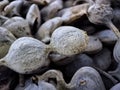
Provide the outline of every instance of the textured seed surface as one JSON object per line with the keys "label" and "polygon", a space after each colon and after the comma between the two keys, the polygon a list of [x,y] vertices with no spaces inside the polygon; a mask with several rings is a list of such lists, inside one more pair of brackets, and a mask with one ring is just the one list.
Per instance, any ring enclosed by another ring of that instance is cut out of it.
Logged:
{"label": "textured seed surface", "polygon": [[72,55],[80,53],[84,51],[86,47],[88,42],[88,38],[87,34],[83,31],[77,28],[70,26],[63,26],[58,28],[53,32],[51,40],[51,45],[53,48],[53,50],[55,50],[59,53],[66,55]]}
{"label": "textured seed surface", "polygon": [[21,73],[25,74],[30,73],[35,70],[41,67],[47,66],[49,63],[48,58],[47,60],[47,55],[48,53],[46,49],[46,45],[39,41],[35,39],[28,37],[24,37],[19,39],[18,39],[14,42],[10,48],[9,52],[8,53],[5,57],[5,59],[4,57],[6,63],[8,67],[15,71],[19,73]]}

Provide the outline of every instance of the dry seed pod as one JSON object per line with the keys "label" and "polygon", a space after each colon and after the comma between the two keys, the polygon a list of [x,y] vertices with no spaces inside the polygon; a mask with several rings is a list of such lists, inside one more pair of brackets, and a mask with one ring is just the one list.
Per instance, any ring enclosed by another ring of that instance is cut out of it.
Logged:
{"label": "dry seed pod", "polygon": [[118,39],[115,34],[112,30],[104,30],[102,31],[101,31],[95,34],[95,36],[99,38],[102,42],[109,45],[110,44],[115,44],[115,43]]}
{"label": "dry seed pod", "polygon": [[60,54],[67,55],[69,56],[83,52],[87,46],[88,41],[88,37],[86,33],[86,32],[83,31],[77,28],[70,26],[64,26],[57,28],[52,34],[51,38],[51,42],[50,44],[52,47],[54,52],[55,51],[56,51]]}
{"label": "dry seed pod", "polygon": [[120,33],[118,29],[114,26],[111,20],[113,17],[113,13],[112,15],[113,10],[110,6],[110,4],[106,4],[102,3],[104,4],[100,3],[102,4],[97,3],[99,4],[95,3],[89,7],[87,13],[89,21],[95,24],[104,24],[110,28],[112,31],[113,29],[113,31],[119,39],[120,35]]}
{"label": "dry seed pod", "polygon": [[111,64],[111,51],[110,53],[109,49],[105,48],[103,50],[98,53],[93,57],[94,61],[92,62],[94,62],[96,67],[98,67],[103,70],[107,70],[108,68]]}
{"label": "dry seed pod", "polygon": [[101,51],[103,46],[102,45],[102,44],[98,38],[94,36],[89,36],[89,40],[87,41],[89,41],[87,46],[85,50],[86,53],[93,54],[98,52]]}
{"label": "dry seed pod", "polygon": [[37,39],[38,39],[45,43],[49,43],[51,38],[51,35],[55,29],[59,27],[62,23],[63,22],[61,17],[56,17],[54,18],[49,20],[42,24],[38,31],[36,35]]}
{"label": "dry seed pod", "polygon": [[30,7],[28,12],[26,16],[26,19],[31,27],[35,26],[33,25],[37,23],[36,28],[38,29],[41,23],[41,16],[38,6],[36,4],[32,4]]}
{"label": "dry seed pod", "polygon": [[2,0],[4,1],[0,1],[0,14],[2,14],[2,10],[3,11],[5,6],[9,4],[9,1],[7,0]]}
{"label": "dry seed pod", "polygon": [[6,28],[0,27],[0,58],[3,58],[7,53],[9,49],[9,48],[11,45],[16,39],[11,32],[9,32]]}
{"label": "dry seed pod", "polygon": [[21,37],[27,36],[31,36],[31,33],[30,28],[28,22],[21,17],[12,17],[12,18],[7,20],[2,26],[6,28],[10,31],[11,31],[14,36],[18,38]]}
{"label": "dry seed pod", "polygon": [[56,16],[57,12],[61,9],[63,8],[63,1],[61,0],[56,0],[54,1],[47,6],[46,6],[41,10],[41,14],[44,21],[46,21]]}
{"label": "dry seed pod", "polygon": [[[1,59],[0,64],[3,65],[4,65],[19,73],[24,74],[28,74],[33,72],[37,70],[36,69],[44,67],[48,65],[49,64],[48,55],[51,51],[55,51],[55,50],[60,53],[64,55],[72,55],[77,54],[83,51],[87,45],[88,37],[86,33],[85,32],[74,27],[66,26],[62,27],[61,27],[57,29],[56,29],[52,35],[52,39],[50,45],[48,46],[38,40],[34,39],[30,37],[24,37],[16,40],[11,46],[8,53],[5,57]],[[74,45],[73,43],[74,41]]]}
{"label": "dry seed pod", "polygon": [[[103,5],[105,4],[100,5],[95,3],[96,4],[94,4],[88,8],[88,18],[92,23],[97,24],[107,24],[109,19],[110,21],[112,17],[112,8],[110,8],[110,5]],[[103,14],[103,12],[104,12],[104,13]],[[93,17],[93,15],[94,15],[94,16]]]}
{"label": "dry seed pod", "polygon": [[51,84],[44,81],[38,81],[37,85],[34,83],[33,83],[31,79],[29,81],[28,79],[25,83],[25,86],[24,87],[20,87],[18,86],[14,89],[17,90],[56,90],[56,88]]}
{"label": "dry seed pod", "polygon": [[71,85],[75,85],[76,86],[72,89],[70,90],[106,90],[104,84],[100,75],[94,68],[90,67],[83,67],[81,68],[76,72],[72,78],[70,83]]}
{"label": "dry seed pod", "polygon": [[24,37],[17,39],[11,46],[9,50],[9,51],[5,57],[0,60],[0,64],[10,68],[11,69],[21,74],[26,74],[33,73],[38,69],[44,69],[47,65],[48,67],[49,62],[48,58],[49,48],[47,48],[47,46],[43,43],[38,40],[35,39],[30,37]]}
{"label": "dry seed pod", "polygon": [[11,16],[16,15],[20,16],[20,14],[19,13],[23,3],[23,0],[16,0],[14,1],[13,1],[4,8],[4,10],[3,14],[11,17]]}
{"label": "dry seed pod", "polygon": [[109,90],[120,90],[120,83],[119,83],[115,85]]}
{"label": "dry seed pod", "polygon": [[66,23],[67,24],[72,22],[80,18],[82,18],[80,17],[87,13],[87,10],[89,6],[89,4],[81,4],[83,5],[79,5],[71,7],[64,9],[62,9],[62,10],[58,12],[58,16],[62,17],[62,18],[65,24]]}
{"label": "dry seed pod", "polygon": [[[66,83],[63,78],[63,76],[62,72],[61,72],[57,70],[50,70],[46,71],[43,75],[39,76],[35,76],[39,79],[38,80],[42,81],[40,80],[45,81],[47,81],[45,82],[49,81],[50,78],[51,80],[51,82],[53,78],[54,79],[57,81],[55,86],[57,90],[70,90],[71,86],[67,84]],[[53,80],[53,82],[54,82],[54,81]],[[53,83],[52,82],[52,84],[53,84]]]}
{"label": "dry seed pod", "polygon": [[50,70],[46,72],[41,76],[37,76],[39,80],[43,80],[48,81],[48,79],[56,79],[57,82],[56,85],[57,90],[89,90],[87,89],[92,90],[106,90],[104,86],[103,82],[98,72],[94,69],[90,67],[82,67],[84,68],[80,68],[74,75],[71,80],[69,84],[65,84],[67,83],[64,81],[62,73],[59,71],[54,70]]}

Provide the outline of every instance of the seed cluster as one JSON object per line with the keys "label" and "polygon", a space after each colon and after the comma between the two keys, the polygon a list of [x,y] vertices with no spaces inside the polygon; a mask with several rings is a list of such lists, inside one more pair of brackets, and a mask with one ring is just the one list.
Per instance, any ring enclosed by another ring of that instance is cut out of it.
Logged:
{"label": "seed cluster", "polygon": [[0,90],[120,90],[120,83],[119,85],[120,78],[120,53],[119,49],[120,39],[119,25],[120,21],[120,4],[120,0],[0,0]]}

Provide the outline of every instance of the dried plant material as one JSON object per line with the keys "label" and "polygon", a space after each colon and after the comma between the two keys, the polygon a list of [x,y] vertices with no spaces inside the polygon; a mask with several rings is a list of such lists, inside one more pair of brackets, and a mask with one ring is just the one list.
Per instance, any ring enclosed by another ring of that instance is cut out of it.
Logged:
{"label": "dried plant material", "polygon": [[118,64],[117,68],[113,71],[109,71],[108,73],[115,77],[119,80],[120,80],[120,64]]}
{"label": "dried plant material", "polygon": [[30,7],[28,12],[26,16],[26,19],[31,27],[35,26],[34,25],[34,24],[38,24],[36,25],[37,27],[36,26],[37,30],[40,26],[41,22],[41,14],[39,9],[37,5],[36,4],[32,4]]}
{"label": "dried plant material", "polygon": [[46,45],[38,40],[35,39],[30,37],[23,37],[18,39],[11,45],[11,46],[8,53],[5,57],[0,60],[0,64],[10,68],[11,69],[21,74],[28,74],[33,73],[38,69],[42,69],[44,67],[48,66],[49,62],[49,60],[47,58],[49,51],[49,50]]}
{"label": "dried plant material", "polygon": [[43,81],[38,81],[36,85],[36,83],[32,83],[34,82],[30,79],[25,82],[25,86],[24,87],[20,87],[18,86],[14,89],[17,90],[56,90],[56,88],[51,84],[47,82]]}
{"label": "dried plant material", "polygon": [[16,39],[11,32],[9,32],[6,28],[0,27],[0,58],[3,58],[8,52],[11,45]]}
{"label": "dried plant material", "polygon": [[39,5],[47,5],[56,0],[25,0]]}
{"label": "dried plant material", "polygon": [[90,5],[90,6],[94,4],[94,3],[101,4],[110,4],[110,1],[108,0],[75,0],[73,4],[74,5],[75,5],[80,2],[89,3]]}
{"label": "dried plant material", "polygon": [[87,27],[83,25],[82,29],[87,32],[88,35],[93,35],[95,33],[96,29],[95,27],[90,25],[91,26],[87,26]]}
{"label": "dried plant material", "polygon": [[9,1],[7,0],[2,0],[4,1],[0,1],[0,13],[1,15],[3,10],[4,11],[5,6],[9,4]]}
{"label": "dried plant material", "polygon": [[16,73],[6,67],[2,66],[0,66],[0,90],[13,90],[16,84],[16,77],[17,79],[16,75],[17,77]]}
{"label": "dried plant material", "polygon": [[61,26],[61,25],[63,22],[61,17],[56,17],[54,18],[49,20],[42,24],[39,29],[36,35],[37,39],[38,39],[45,43],[49,43],[51,38],[51,34],[52,34],[54,30],[60,26]]}
{"label": "dried plant material", "polygon": [[103,24],[110,28],[114,32],[118,39],[118,40],[114,48],[114,51],[113,52],[115,60],[119,63],[119,54],[120,56],[119,51],[119,47],[120,39],[119,41],[120,36],[120,32],[119,31],[112,22],[111,20],[113,17],[113,10],[110,6],[109,1],[105,1],[101,0],[102,1],[99,1],[94,4],[88,8],[88,18],[90,21],[91,22],[95,24]]}
{"label": "dried plant material", "polygon": [[111,20],[113,17],[113,13],[112,15],[113,10],[110,6],[110,4],[98,4],[96,3],[94,4],[88,8],[88,13],[87,11],[88,18],[90,21],[91,22],[95,24],[103,24],[107,26],[112,30],[113,30],[113,31],[119,39],[120,35],[120,33],[118,29],[114,26]]}
{"label": "dried plant material", "polygon": [[[53,51],[53,52],[57,51],[57,52],[62,54],[65,55],[72,55],[80,53],[85,49],[87,45],[88,37],[86,33],[85,32],[74,27],[66,26],[62,27],[61,27],[57,29],[56,29],[52,35],[52,40],[50,44],[51,45],[46,45],[40,41],[36,39],[29,37],[23,37],[16,40],[11,46],[9,50],[9,51],[5,57],[0,60],[0,64],[3,65],[4,65],[21,74],[27,74],[31,73],[35,71],[39,68],[41,68],[47,66],[48,66],[49,62],[48,58],[48,54]],[[74,44],[73,42],[74,40]]]}
{"label": "dried plant material", "polygon": [[75,87],[71,90],[89,90],[87,89],[94,90],[106,90],[104,84],[100,75],[94,68],[90,67],[86,67],[88,66],[84,67],[83,67],[78,70],[74,75],[72,78],[70,83],[72,84],[70,85],[75,85]]}
{"label": "dried plant material", "polygon": [[88,66],[92,67],[94,64],[93,59],[86,54],[77,54],[79,55],[75,55],[71,58],[72,57],[69,57],[69,61],[70,59],[74,60],[68,64],[67,63],[63,69],[64,76],[65,74],[66,76],[67,77],[72,78],[76,71],[80,69],[81,67]]}
{"label": "dried plant material", "polygon": [[77,3],[82,2],[89,3],[90,5],[94,4],[95,0],[75,0],[73,3],[73,5],[77,5]]}
{"label": "dried plant material", "polygon": [[94,4],[88,8],[88,18],[92,23],[97,24],[107,24],[108,20],[111,20],[112,16],[112,7],[111,9],[109,5],[103,5],[105,4],[100,5],[98,4]]}
{"label": "dried plant material", "polygon": [[49,54],[49,58],[55,65],[62,66],[60,65],[65,65],[73,61],[74,61],[74,57],[73,56],[69,56],[69,57],[65,55],[60,54],[55,52]]}
{"label": "dried plant material", "polygon": [[[120,65],[116,68],[117,64],[120,64],[119,51],[119,47],[120,39],[119,41],[120,34],[118,30],[120,21],[119,18],[120,4],[119,6],[120,0],[0,0],[0,61],[0,68],[5,67],[10,69],[7,72],[6,70],[0,71],[0,90],[9,89],[14,90],[35,90],[39,89],[50,90],[108,90],[120,81]],[[10,71],[14,72],[11,77],[11,79],[9,77],[9,72]],[[32,81],[28,81],[27,86],[25,82],[28,79]],[[47,71],[50,69],[56,69],[61,71],[52,70]],[[35,77],[38,73],[40,76]],[[16,84],[18,88],[15,89]],[[116,46],[114,45],[117,40]],[[91,66],[89,67],[83,67],[85,66]],[[15,74],[16,78],[13,78]],[[107,49],[104,47],[108,46]],[[101,79],[102,76],[103,82]],[[10,80],[12,79],[12,83]],[[103,71],[106,70],[107,72]],[[98,71],[100,74],[99,76]]]}
{"label": "dried plant material", "polygon": [[94,69],[90,67],[83,67],[79,69],[74,75],[71,80],[69,84],[68,84],[64,81],[62,73],[59,71],[54,70],[50,70],[46,72],[41,76],[37,76],[38,79],[41,80],[48,81],[50,79],[56,79],[57,82],[56,85],[57,90],[82,90],[80,89],[85,90],[89,90],[87,89],[96,90],[106,90],[102,80],[98,72]]}
{"label": "dried plant material", "polygon": [[54,1],[47,6],[44,7],[41,11],[42,16],[44,21],[46,21],[56,16],[59,10],[63,8],[63,1],[61,0],[56,0]]}
{"label": "dried plant material", "polygon": [[55,70],[50,70],[44,73],[44,74],[40,76],[35,76],[39,79],[38,80],[48,81],[50,79],[48,78],[55,79],[57,81],[56,85],[56,89],[59,90],[68,90],[72,87],[68,84],[67,85],[65,81],[64,81],[62,72]]}
{"label": "dried plant material", "polygon": [[98,52],[102,50],[103,46],[101,42],[98,38],[93,36],[89,36],[89,40],[87,41],[89,41],[87,46],[85,50],[86,53],[93,54]]}
{"label": "dried plant material", "polygon": [[100,5],[101,4],[107,4],[105,5],[109,4],[110,6],[111,2],[110,0],[94,0],[94,2]]}
{"label": "dried plant material", "polygon": [[120,39],[118,39],[118,40],[114,47],[113,54],[115,61],[119,63],[120,61],[120,56],[119,58],[120,52]]}
{"label": "dried plant material", "polygon": [[81,18],[81,16],[85,15],[87,12],[87,10],[89,6],[89,4],[80,4],[82,5],[78,5],[64,9],[63,8],[60,12],[59,10],[58,16],[61,16],[65,24],[68,24],[80,18]]}
{"label": "dried plant material", "polygon": [[119,83],[115,85],[109,90],[119,90],[120,88],[120,83]]}
{"label": "dried plant material", "polygon": [[63,4],[64,4],[64,8],[67,8],[73,6],[73,4],[74,0],[65,0]]}
{"label": "dried plant material", "polygon": [[15,0],[17,1],[13,1],[4,8],[4,12],[2,13],[5,15],[7,15],[11,17],[11,16],[16,15],[20,16],[20,10],[22,6],[23,2],[23,0]]}
{"label": "dried plant material", "polygon": [[39,81],[38,84],[39,85],[32,84],[25,88],[25,90],[34,90],[32,89],[37,90],[57,90],[53,85],[43,81]]}
{"label": "dried plant material", "polygon": [[17,38],[27,36],[31,36],[31,33],[29,25],[27,21],[21,17],[14,17],[12,18],[7,20],[2,26],[6,28],[10,31],[11,31],[13,35]]}
{"label": "dried plant material", "polygon": [[50,45],[52,46],[54,52],[55,51],[56,51],[61,54],[70,56],[76,54],[83,52],[86,48],[88,43],[88,37],[86,33],[86,32],[83,31],[77,28],[70,26],[64,26],[57,28],[53,33],[51,37],[51,41]]}
{"label": "dried plant material", "polygon": [[4,24],[6,20],[7,21],[9,18],[2,15],[0,15],[0,26]]}
{"label": "dried plant material", "polygon": [[107,70],[111,64],[112,58],[111,57],[111,53],[109,49],[105,48],[102,50],[93,57],[94,61],[96,67],[100,68],[102,70]]}
{"label": "dried plant material", "polygon": [[102,31],[101,31],[95,34],[95,36],[99,38],[101,42],[102,42],[109,45],[114,44],[115,44],[118,39],[114,32],[111,30],[107,29]]}
{"label": "dried plant material", "polygon": [[113,14],[113,19],[112,20],[115,25],[119,30],[120,28],[119,24],[120,22],[120,9],[114,9]]}

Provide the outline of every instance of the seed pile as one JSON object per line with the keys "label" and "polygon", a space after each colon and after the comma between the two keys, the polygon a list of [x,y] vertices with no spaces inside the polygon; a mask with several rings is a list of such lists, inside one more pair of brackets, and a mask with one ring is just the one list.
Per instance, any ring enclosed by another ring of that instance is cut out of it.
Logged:
{"label": "seed pile", "polygon": [[119,28],[120,16],[119,18],[120,10],[120,0],[0,0],[0,90],[120,90],[120,83],[119,85],[120,78],[120,46],[120,35]]}

